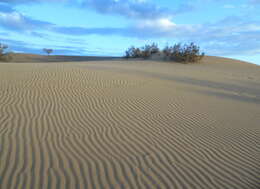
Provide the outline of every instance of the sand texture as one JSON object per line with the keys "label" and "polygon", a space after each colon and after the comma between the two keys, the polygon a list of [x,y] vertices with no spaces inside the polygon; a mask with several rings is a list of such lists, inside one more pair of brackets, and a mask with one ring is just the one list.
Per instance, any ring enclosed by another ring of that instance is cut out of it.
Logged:
{"label": "sand texture", "polygon": [[97,188],[123,188],[140,189],[145,188],[210,189],[214,188],[245,189],[260,189],[260,67],[237,61],[214,57],[206,57],[202,64],[188,65],[172,63],[145,61],[100,61],[53,63],[0,63],[0,189],[74,189]]}

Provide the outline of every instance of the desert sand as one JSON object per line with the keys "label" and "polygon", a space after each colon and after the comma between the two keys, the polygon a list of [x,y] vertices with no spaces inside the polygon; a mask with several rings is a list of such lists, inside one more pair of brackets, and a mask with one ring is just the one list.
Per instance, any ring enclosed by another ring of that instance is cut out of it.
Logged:
{"label": "desert sand", "polygon": [[19,63],[0,63],[0,189],[39,189],[128,188],[134,189],[153,188],[213,189],[211,188],[256,189],[260,188],[260,66],[229,59],[214,57],[206,57],[201,64],[183,64],[154,61],[115,60],[89,61],[34,63],[25,58]]}

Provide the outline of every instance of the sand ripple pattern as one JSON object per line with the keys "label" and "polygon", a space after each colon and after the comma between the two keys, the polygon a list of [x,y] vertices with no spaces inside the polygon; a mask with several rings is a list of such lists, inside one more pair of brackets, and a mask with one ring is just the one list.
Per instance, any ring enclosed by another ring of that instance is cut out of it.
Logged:
{"label": "sand ripple pattern", "polygon": [[[70,64],[0,64],[0,189],[35,189],[39,188],[50,189],[117,188],[188,188],[199,189],[218,188],[255,189],[260,188],[260,129],[257,125],[257,120],[250,126],[245,125],[234,126],[221,117],[213,113],[204,105],[197,102],[196,95],[193,100],[189,93],[173,82],[123,73],[112,73],[100,70],[89,70]],[[217,99],[210,97],[212,104],[217,104]]]}

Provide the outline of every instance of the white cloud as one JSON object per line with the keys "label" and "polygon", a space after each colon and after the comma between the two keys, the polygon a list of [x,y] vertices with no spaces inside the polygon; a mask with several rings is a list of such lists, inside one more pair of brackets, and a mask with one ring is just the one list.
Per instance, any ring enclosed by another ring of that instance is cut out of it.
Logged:
{"label": "white cloud", "polygon": [[7,29],[19,32],[24,31],[32,31],[35,29],[47,29],[51,26],[53,25],[53,24],[46,22],[45,22],[38,20],[32,19],[14,10],[13,10],[9,12],[4,12],[0,10],[0,26],[1,26]]}
{"label": "white cloud", "polygon": [[32,3],[43,2],[66,2],[69,0],[0,0],[0,3],[16,4]]}
{"label": "white cloud", "polygon": [[2,25],[6,25],[6,26],[8,25],[10,27],[17,28],[21,29],[25,27],[24,25],[24,21],[23,17],[20,13],[16,12],[6,13],[0,12],[0,22]]}
{"label": "white cloud", "polygon": [[172,29],[177,25],[170,20],[171,19],[165,18],[160,18],[158,19],[153,19],[139,20],[137,23],[137,28],[141,28],[139,29],[146,28],[152,28],[160,30],[168,30]]}
{"label": "white cloud", "polygon": [[236,6],[229,4],[225,4],[223,7],[226,9],[232,9],[236,8]]}
{"label": "white cloud", "polygon": [[102,14],[120,15],[128,18],[137,19],[155,19],[162,18],[168,16],[173,15],[173,11],[172,11],[167,8],[158,6],[152,2],[151,2],[147,0],[85,0],[82,2],[82,6],[85,7],[93,9],[98,12]]}

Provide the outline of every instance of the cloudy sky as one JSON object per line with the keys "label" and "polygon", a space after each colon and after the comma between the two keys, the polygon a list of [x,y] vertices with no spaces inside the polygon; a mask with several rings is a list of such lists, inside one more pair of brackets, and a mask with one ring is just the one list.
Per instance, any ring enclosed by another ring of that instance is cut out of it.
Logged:
{"label": "cloudy sky", "polygon": [[123,55],[124,52],[130,45],[141,46],[146,43],[157,42],[161,48],[168,44],[194,42],[198,44],[206,54],[240,59],[252,62],[260,65],[260,0],[0,0],[0,42],[10,45],[10,50],[17,52],[36,53],[42,53],[42,48],[53,48],[56,54],[81,55]]}

